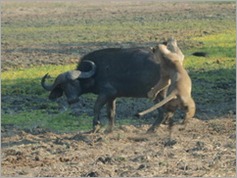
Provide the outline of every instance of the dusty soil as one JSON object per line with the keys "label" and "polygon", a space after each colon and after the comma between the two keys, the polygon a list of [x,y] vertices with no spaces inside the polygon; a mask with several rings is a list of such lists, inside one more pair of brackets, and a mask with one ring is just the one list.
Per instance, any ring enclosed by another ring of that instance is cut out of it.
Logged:
{"label": "dusty soil", "polygon": [[185,130],[180,130],[181,126],[178,125],[174,126],[170,141],[168,141],[169,135],[166,125],[162,125],[155,134],[145,134],[149,125],[136,126],[121,126],[115,129],[114,133],[106,134],[102,133],[92,134],[82,133],[56,134],[40,128],[22,131],[7,125],[2,130],[2,175],[7,176],[55,177],[60,176],[104,177],[111,176],[127,177],[154,176],[195,176],[199,177],[203,176],[226,177],[236,176],[236,171],[235,167],[236,163],[235,152],[236,139],[235,130],[235,119],[231,118],[224,118],[219,120],[203,121],[193,118]]}

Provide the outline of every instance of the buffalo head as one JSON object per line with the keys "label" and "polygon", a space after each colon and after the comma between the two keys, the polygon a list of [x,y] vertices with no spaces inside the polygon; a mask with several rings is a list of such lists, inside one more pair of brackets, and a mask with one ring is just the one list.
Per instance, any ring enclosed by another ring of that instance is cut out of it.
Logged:
{"label": "buffalo head", "polygon": [[41,84],[42,86],[45,90],[50,91],[49,99],[52,100],[54,100],[62,96],[63,94],[64,93],[67,98],[69,104],[72,104],[78,102],[79,99],[77,98],[83,93],[79,78],[80,79],[86,79],[91,77],[95,74],[96,68],[96,66],[94,62],[87,60],[86,60],[82,62],[84,63],[88,63],[91,67],[91,70],[87,71],[73,70],[63,73],[57,76],[57,77],[52,85],[49,85],[45,83],[45,80],[50,77],[47,73],[43,78],[42,77]]}

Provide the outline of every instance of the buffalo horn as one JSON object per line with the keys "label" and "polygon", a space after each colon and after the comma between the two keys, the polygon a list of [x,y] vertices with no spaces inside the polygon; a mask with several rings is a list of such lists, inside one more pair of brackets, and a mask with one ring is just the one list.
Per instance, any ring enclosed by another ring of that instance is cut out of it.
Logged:
{"label": "buffalo horn", "polygon": [[63,73],[59,75],[57,75],[59,76],[55,79],[54,84],[50,85],[47,85],[45,82],[46,78],[47,78],[51,77],[47,74],[42,78],[41,83],[42,87],[46,90],[48,91],[52,91],[56,86],[64,82],[65,80],[66,82],[66,77],[68,72],[64,73]]}
{"label": "buffalo horn", "polygon": [[86,72],[83,72],[79,70],[75,70],[69,71],[67,73],[67,79],[72,80],[74,80],[80,78],[88,78],[94,75],[95,74],[96,66],[94,62],[87,60],[86,60],[82,62],[86,62],[90,64],[91,66],[91,70]]}
{"label": "buffalo horn", "polygon": [[52,91],[56,86],[68,80],[74,80],[78,78],[88,78],[95,74],[96,66],[94,62],[87,60],[86,60],[82,62],[86,62],[90,64],[92,69],[90,71],[84,72],[78,70],[74,70],[66,72],[61,74],[57,77],[52,85],[47,85],[45,82],[46,79],[50,77],[47,73],[42,79],[41,82],[42,87],[46,90],[48,91]]}

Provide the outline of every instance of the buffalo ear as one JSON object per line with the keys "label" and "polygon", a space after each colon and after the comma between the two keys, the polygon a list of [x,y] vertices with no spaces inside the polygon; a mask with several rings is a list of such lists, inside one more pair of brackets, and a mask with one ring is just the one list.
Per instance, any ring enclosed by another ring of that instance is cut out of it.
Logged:
{"label": "buffalo ear", "polygon": [[155,47],[152,47],[151,49],[154,54],[155,52]]}
{"label": "buffalo ear", "polygon": [[158,45],[154,47],[151,47],[151,50],[154,54],[158,48]]}
{"label": "buffalo ear", "polygon": [[57,87],[53,89],[50,93],[49,98],[50,100],[54,100],[62,96],[63,94],[63,89],[59,87]]}
{"label": "buffalo ear", "polygon": [[162,44],[167,46],[168,42],[166,41],[165,41],[160,44]]}

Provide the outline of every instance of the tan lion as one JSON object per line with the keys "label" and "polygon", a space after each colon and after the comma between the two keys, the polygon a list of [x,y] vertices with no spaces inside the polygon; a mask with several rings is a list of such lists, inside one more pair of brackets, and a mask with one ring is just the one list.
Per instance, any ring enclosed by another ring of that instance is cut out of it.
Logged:
{"label": "tan lion", "polygon": [[[157,85],[153,88],[151,90],[148,94],[149,98],[154,98],[161,92],[165,92],[164,99],[150,108],[142,112],[138,113],[138,116],[142,116],[157,109],[158,108],[163,106],[166,111],[165,117],[157,119],[153,125],[149,128],[148,132],[152,132],[162,123],[168,121],[171,129],[172,125],[173,125],[172,118],[174,114],[177,109],[181,109],[185,111],[185,116],[183,122],[184,125],[186,125],[188,119],[193,117],[196,109],[194,100],[192,98],[191,93],[192,83],[190,78],[187,72],[184,68],[182,64],[184,57],[182,53],[177,46],[176,40],[170,39],[167,43],[167,45],[161,44],[154,48],[154,52],[160,60],[161,70],[162,68],[161,74],[161,78]],[[168,96],[166,98],[166,91]]]}

